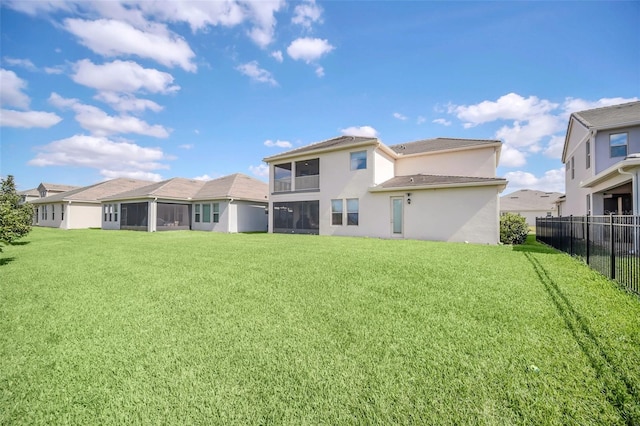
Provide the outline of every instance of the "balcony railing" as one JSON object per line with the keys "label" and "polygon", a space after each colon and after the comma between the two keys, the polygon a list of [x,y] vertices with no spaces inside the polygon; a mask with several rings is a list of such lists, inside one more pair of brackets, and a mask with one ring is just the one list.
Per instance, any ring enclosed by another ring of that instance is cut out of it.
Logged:
{"label": "balcony railing", "polygon": [[302,190],[319,189],[319,175],[312,175],[308,176],[299,176],[295,178],[295,191]]}
{"label": "balcony railing", "polygon": [[274,192],[287,192],[291,191],[291,181],[290,177],[285,179],[276,179],[274,182]]}

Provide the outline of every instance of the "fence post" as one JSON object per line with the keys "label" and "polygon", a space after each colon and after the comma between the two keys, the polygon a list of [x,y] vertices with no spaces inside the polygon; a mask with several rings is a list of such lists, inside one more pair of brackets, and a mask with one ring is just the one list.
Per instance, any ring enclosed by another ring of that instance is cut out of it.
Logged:
{"label": "fence post", "polygon": [[574,255],[573,246],[573,215],[570,215],[569,226],[569,252],[572,257]]}
{"label": "fence post", "polygon": [[615,242],[613,224],[613,215],[611,212],[610,217],[610,277],[612,280],[615,279],[615,251],[614,244]]}
{"label": "fence post", "polygon": [[585,239],[586,245],[585,252],[586,260],[586,264],[589,265],[590,249],[590,244],[589,242],[590,234],[589,230],[590,226],[589,221],[590,216],[588,213],[585,217],[585,228],[586,226],[585,233]]}

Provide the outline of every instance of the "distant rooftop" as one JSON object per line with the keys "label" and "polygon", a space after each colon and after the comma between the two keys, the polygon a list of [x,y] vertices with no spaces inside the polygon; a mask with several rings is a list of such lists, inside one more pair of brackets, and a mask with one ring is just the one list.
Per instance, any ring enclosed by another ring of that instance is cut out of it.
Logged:
{"label": "distant rooftop", "polygon": [[76,187],[74,189],[31,201],[33,204],[43,204],[55,202],[68,201],[97,202],[100,198],[149,184],[149,181],[125,178],[116,178],[116,179],[105,181],[92,185],[84,187]]}
{"label": "distant rooftop", "polygon": [[551,210],[555,209],[555,201],[564,194],[557,192],[548,192],[536,190],[524,189],[500,197],[500,210],[505,211],[526,211],[547,210]]}

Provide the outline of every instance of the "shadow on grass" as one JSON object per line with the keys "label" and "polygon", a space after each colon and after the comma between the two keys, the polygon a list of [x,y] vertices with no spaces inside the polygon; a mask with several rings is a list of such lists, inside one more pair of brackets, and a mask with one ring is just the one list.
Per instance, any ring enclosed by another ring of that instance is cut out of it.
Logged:
{"label": "shadow on grass", "polygon": [[15,257],[7,257],[3,258],[0,258],[0,266],[3,266],[15,260]]}
{"label": "shadow on grass", "polygon": [[22,246],[30,244],[30,241],[16,241],[18,242],[13,242],[9,243],[9,245],[14,246]]}
{"label": "shadow on grass", "polygon": [[633,425],[640,425],[640,412],[636,403],[640,400],[640,393],[636,388],[633,382],[620,368],[616,366],[612,358],[607,351],[607,347],[602,344],[591,330],[586,320],[573,306],[570,301],[557,284],[550,276],[542,264],[528,252],[523,250],[523,254],[531,264],[569,331],[595,371],[597,376],[602,382],[606,396],[610,404],[615,407],[626,424]]}

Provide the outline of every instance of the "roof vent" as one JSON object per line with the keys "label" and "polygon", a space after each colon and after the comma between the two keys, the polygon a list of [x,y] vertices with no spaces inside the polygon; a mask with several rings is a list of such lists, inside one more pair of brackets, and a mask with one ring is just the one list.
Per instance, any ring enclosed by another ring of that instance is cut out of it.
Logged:
{"label": "roof vent", "polygon": [[414,182],[414,178],[412,176],[410,179],[411,184],[412,183]]}

